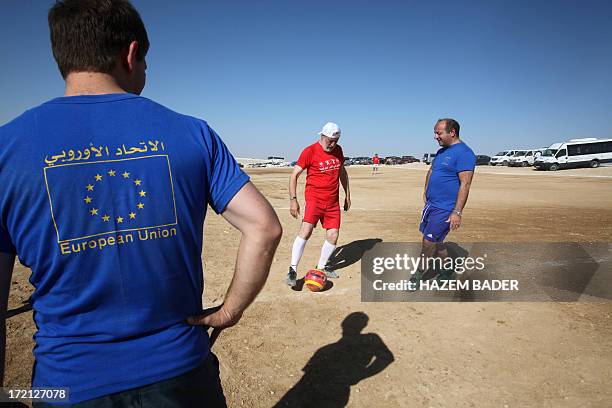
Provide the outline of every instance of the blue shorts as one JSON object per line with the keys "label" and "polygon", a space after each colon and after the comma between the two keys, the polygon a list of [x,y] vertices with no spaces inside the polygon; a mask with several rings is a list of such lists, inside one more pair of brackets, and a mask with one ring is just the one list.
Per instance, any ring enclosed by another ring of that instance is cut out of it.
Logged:
{"label": "blue shorts", "polygon": [[422,212],[422,217],[419,229],[426,240],[433,242],[443,242],[450,229],[450,222],[447,222],[452,212],[450,211],[432,207],[427,203]]}

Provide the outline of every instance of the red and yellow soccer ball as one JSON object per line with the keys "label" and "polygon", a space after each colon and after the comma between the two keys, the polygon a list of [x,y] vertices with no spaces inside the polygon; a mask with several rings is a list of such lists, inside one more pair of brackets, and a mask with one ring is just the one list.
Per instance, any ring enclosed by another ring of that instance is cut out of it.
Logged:
{"label": "red and yellow soccer ball", "polygon": [[312,269],[307,272],[304,279],[304,283],[311,291],[316,292],[323,290],[325,288],[327,279],[325,273],[316,269]]}

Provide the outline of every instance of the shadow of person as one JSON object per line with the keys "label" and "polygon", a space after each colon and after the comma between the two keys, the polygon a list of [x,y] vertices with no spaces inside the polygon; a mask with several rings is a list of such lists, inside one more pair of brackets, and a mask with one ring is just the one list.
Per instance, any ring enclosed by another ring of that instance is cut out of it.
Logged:
{"label": "shadow of person", "polygon": [[[443,251],[446,250],[446,256],[453,259],[453,265],[456,265],[456,258],[467,258],[470,254],[468,250],[462,247],[458,244],[454,242],[449,241],[442,244],[441,246]],[[476,299],[476,295],[472,288],[471,284],[468,289],[461,289],[455,292],[453,296],[455,300],[464,302],[473,301]],[[455,279],[471,279],[469,274],[462,277],[463,271],[458,272],[456,267],[452,272],[456,272]]]}
{"label": "shadow of person", "polygon": [[355,385],[364,379],[375,375],[381,372],[394,361],[394,356],[377,334],[373,333],[361,333],[368,323],[368,316],[362,312],[355,312],[348,315],[342,323],[342,338],[335,343],[329,344],[316,351],[303,369],[304,374],[298,383],[293,386],[274,407],[343,407],[348,403],[351,385]]}
{"label": "shadow of person", "polygon": [[469,251],[462,247],[458,244],[454,242],[450,241],[442,244],[442,245],[447,252],[449,257],[455,259],[459,257],[463,257],[464,258],[469,256]]}
{"label": "shadow of person", "polygon": [[7,310],[6,314],[6,318],[9,318],[29,311],[32,310],[32,307],[28,300],[24,301],[20,307],[14,309],[8,310]]}
{"label": "shadow of person", "polygon": [[375,239],[369,239],[357,240],[336,248],[328,260],[327,267],[331,270],[337,270],[348,266],[360,260],[365,252],[373,248],[375,244],[382,242],[383,239],[377,238]]}

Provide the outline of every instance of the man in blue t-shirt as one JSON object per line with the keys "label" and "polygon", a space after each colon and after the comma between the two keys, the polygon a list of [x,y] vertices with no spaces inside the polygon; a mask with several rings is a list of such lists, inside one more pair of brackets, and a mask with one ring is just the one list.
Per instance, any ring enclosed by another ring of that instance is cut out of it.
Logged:
{"label": "man in blue t-shirt", "polygon": [[[209,349],[221,330],[236,324],[265,282],[282,230],[274,210],[241,170],[223,142],[205,121],[176,113],[140,95],[144,86],[148,37],[140,16],[127,0],[66,0],[57,2],[48,13],[53,53],[66,84],[65,94],[30,110],[0,128],[0,277],[2,317],[5,313],[15,254],[32,272],[30,281],[35,288],[31,300],[36,325],[33,378],[33,387],[69,389],[69,403],[89,402],[92,406],[129,406],[133,400],[144,406],[225,406],[219,377],[218,362]],[[221,307],[202,312],[203,274],[201,258],[204,219],[208,205],[242,233],[233,279]],[[4,356],[5,339],[2,331],[0,356]],[[206,329],[213,327],[210,339]]]}
{"label": "man in blue t-shirt", "polygon": [[[458,229],[461,224],[463,209],[467,201],[476,163],[476,157],[472,150],[459,138],[460,126],[456,120],[447,118],[437,120],[434,129],[434,137],[441,147],[436,154],[426,177],[424,196],[425,207],[422,212],[420,231],[423,235],[421,252],[425,259],[446,258],[448,254],[442,243],[449,231]],[[428,268],[424,267],[414,274],[411,280],[416,287],[426,274]],[[452,277],[452,271],[441,269],[438,277],[442,279]]]}

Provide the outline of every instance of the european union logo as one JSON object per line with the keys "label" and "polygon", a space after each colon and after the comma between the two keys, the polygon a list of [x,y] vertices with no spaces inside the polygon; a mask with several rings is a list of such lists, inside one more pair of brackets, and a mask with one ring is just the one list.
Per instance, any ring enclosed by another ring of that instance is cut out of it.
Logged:
{"label": "european union logo", "polygon": [[85,163],[58,165],[44,169],[46,184],[52,216],[57,232],[58,242],[72,241],[110,233],[173,225],[177,224],[176,208],[170,163],[167,154],[141,157]]}

